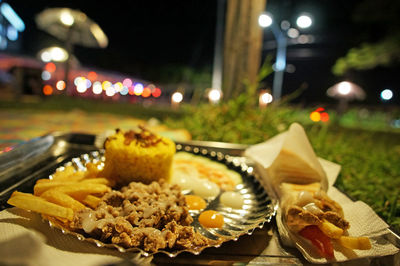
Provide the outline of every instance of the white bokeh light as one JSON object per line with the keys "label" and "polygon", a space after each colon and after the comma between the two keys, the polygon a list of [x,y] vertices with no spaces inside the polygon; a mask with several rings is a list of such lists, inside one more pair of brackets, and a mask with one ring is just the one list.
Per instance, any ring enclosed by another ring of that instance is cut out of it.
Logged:
{"label": "white bokeh light", "polygon": [[392,99],[393,95],[393,94],[392,90],[388,89],[386,89],[382,91],[380,95],[380,97],[384,100],[388,101],[388,100]]}
{"label": "white bokeh light", "polygon": [[209,97],[210,102],[216,103],[220,101],[222,94],[222,92],[220,90],[216,89],[211,89],[208,94],[208,99]]}
{"label": "white bokeh light", "polygon": [[180,92],[177,92],[173,93],[173,94],[171,98],[172,102],[176,103],[180,103],[183,99],[183,94]]}
{"label": "white bokeh light", "polygon": [[264,13],[259,16],[258,22],[261,27],[266,28],[264,27],[269,27],[272,23],[273,21],[271,16],[267,14]]}
{"label": "white bokeh light", "polygon": [[298,17],[296,21],[297,26],[301,28],[307,28],[311,26],[312,24],[312,20],[310,16],[306,15],[302,15]]}
{"label": "white bokeh light", "polygon": [[102,93],[102,91],[103,91],[101,82],[97,81],[93,83],[93,85],[92,89],[93,93],[97,95]]}
{"label": "white bokeh light", "polygon": [[349,82],[343,81],[345,82],[341,82],[338,86],[338,92],[343,95],[346,95],[350,93],[351,91],[351,84]]}
{"label": "white bokeh light", "polygon": [[73,25],[75,20],[74,19],[74,18],[69,11],[66,10],[62,12],[60,16],[60,20],[64,25],[69,26]]}
{"label": "white bokeh light", "polygon": [[42,53],[41,56],[41,60],[44,62],[50,62],[52,58],[51,53],[47,51],[46,51]]}
{"label": "white bokeh light", "polygon": [[267,104],[272,102],[273,101],[273,97],[270,93],[266,92],[262,94],[261,93],[260,100],[263,104]]}

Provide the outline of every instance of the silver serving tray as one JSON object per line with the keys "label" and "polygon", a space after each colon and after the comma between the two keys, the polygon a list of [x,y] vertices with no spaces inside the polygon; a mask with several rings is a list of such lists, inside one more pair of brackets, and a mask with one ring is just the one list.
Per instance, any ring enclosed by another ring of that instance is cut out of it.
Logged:
{"label": "silver serving tray", "polygon": [[[206,157],[224,164],[230,169],[239,173],[242,177],[243,183],[236,186],[235,191],[241,194],[244,199],[244,204],[242,209],[232,209],[221,204],[219,200],[219,196],[207,202],[207,206],[205,210],[215,210],[222,214],[224,218],[224,225],[221,229],[215,228],[206,228],[200,225],[198,219],[200,211],[189,211],[194,220],[192,224],[195,230],[210,239],[219,240],[217,244],[196,249],[171,249],[165,250],[161,249],[154,253],[150,253],[138,248],[125,248],[115,244],[103,242],[88,235],[82,234],[65,229],[54,221],[48,220],[50,226],[60,229],[62,233],[72,235],[82,241],[86,241],[94,244],[99,247],[114,248],[122,252],[139,252],[146,256],[152,255],[158,253],[164,253],[170,257],[174,257],[183,252],[188,252],[196,255],[200,254],[203,249],[210,247],[218,247],[224,242],[232,240],[236,240],[241,236],[246,234],[251,235],[256,228],[262,228],[265,223],[269,223],[275,214],[277,206],[276,202],[272,201],[258,181],[252,167],[247,165],[244,158],[224,154],[221,152],[211,151],[205,148],[194,147],[191,145],[176,144],[177,151],[185,151],[197,155]],[[61,171],[67,166],[72,165],[76,170],[85,171],[86,169],[85,165],[89,162],[100,162],[104,163],[104,149],[83,154],[81,156],[73,158],[62,166],[56,169],[56,171]],[[50,174],[49,179],[53,178]]]}

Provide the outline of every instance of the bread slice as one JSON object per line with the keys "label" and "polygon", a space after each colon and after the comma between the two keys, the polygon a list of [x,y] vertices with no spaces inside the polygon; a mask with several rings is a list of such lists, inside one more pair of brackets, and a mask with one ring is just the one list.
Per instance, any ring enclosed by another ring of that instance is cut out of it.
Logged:
{"label": "bread slice", "polygon": [[303,184],[308,184],[316,182],[321,182],[321,189],[326,191],[328,187],[328,182],[326,174],[321,165],[308,139],[303,127],[297,123],[293,123],[290,127],[288,131],[278,135],[264,143],[255,145],[246,151],[246,155],[253,159],[263,167],[267,174],[263,183],[267,183],[272,188],[279,198],[282,193],[280,190],[280,184],[284,183]]}

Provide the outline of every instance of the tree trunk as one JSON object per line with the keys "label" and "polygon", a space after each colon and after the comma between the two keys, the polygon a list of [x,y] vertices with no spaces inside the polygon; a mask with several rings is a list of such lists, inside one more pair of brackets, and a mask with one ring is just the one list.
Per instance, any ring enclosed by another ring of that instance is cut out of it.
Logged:
{"label": "tree trunk", "polygon": [[224,99],[229,99],[237,96],[246,90],[246,84],[255,84],[257,81],[257,75],[260,67],[262,51],[262,29],[258,24],[258,17],[265,10],[266,0],[252,0],[248,1],[238,0],[227,0],[226,22],[224,48],[223,90],[224,94]]}

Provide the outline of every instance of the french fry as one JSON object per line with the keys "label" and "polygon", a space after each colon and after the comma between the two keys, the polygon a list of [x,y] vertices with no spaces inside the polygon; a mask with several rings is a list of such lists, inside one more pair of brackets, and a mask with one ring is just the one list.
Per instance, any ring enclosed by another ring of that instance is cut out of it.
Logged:
{"label": "french fry", "polygon": [[49,202],[42,198],[35,196],[31,194],[14,191],[7,203],[9,204],[22,209],[34,211],[39,213],[57,217],[64,218],[70,221],[73,219],[73,210],[70,208],[68,208]]}
{"label": "french fry", "polygon": [[94,209],[95,209],[100,202],[101,200],[101,198],[100,198],[92,195],[88,195],[83,199],[80,201],[82,202],[88,206]]}
{"label": "french fry", "polygon": [[59,179],[60,180],[64,180],[75,172],[75,171],[74,167],[70,165],[71,166],[67,166],[61,171],[56,171],[52,176],[53,179],[55,180]]}
{"label": "french fry", "polygon": [[324,219],[323,222],[318,225],[319,229],[326,235],[331,238],[337,239],[341,237],[342,236],[344,231],[340,228],[335,225]]}
{"label": "french fry", "polygon": [[83,209],[86,207],[82,203],[70,196],[57,190],[58,189],[49,189],[41,194],[40,197],[45,199],[50,202],[57,204],[61,206],[73,209],[74,211],[78,210]]}
{"label": "french fry", "polygon": [[85,179],[80,182],[85,183],[91,183],[102,184],[112,187],[112,186],[114,182],[115,181],[102,177],[99,177],[95,178],[91,178]]}
{"label": "french fry", "polygon": [[62,186],[68,185],[77,184],[77,182],[70,182],[62,181],[50,180],[49,182],[41,181],[36,183],[34,187],[34,195],[39,196],[44,192],[49,189],[51,189]]}
{"label": "french fry", "polygon": [[338,243],[343,246],[347,248],[352,249],[366,250],[371,249],[371,245],[370,241],[368,237],[359,237],[345,236],[341,236],[338,240],[337,238]]}
{"label": "french fry", "polygon": [[88,183],[81,182],[80,183],[76,183],[55,187],[54,189],[69,195],[75,198],[82,198],[86,197],[86,195],[90,194],[101,195],[107,192],[111,191],[111,188],[103,184],[99,184],[87,182]]}
{"label": "french fry", "polygon": [[97,177],[101,170],[99,170],[98,165],[94,163],[89,162],[89,163],[86,164],[87,171],[86,172],[85,178],[95,178]]}

